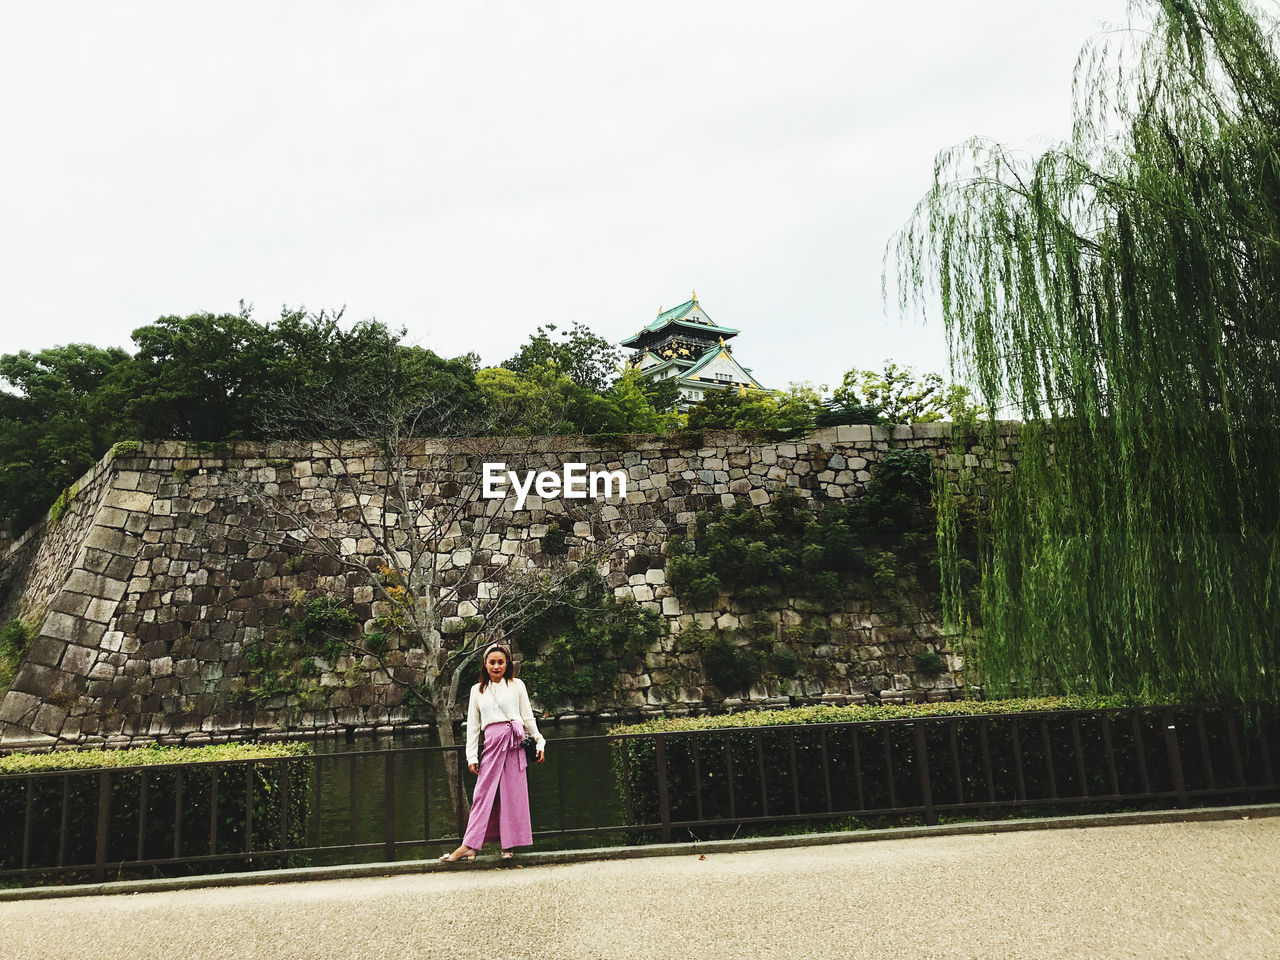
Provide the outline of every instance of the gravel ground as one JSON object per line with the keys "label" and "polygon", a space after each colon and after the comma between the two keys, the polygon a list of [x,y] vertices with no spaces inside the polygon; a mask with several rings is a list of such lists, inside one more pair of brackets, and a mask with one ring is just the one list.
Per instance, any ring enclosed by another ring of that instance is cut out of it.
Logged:
{"label": "gravel ground", "polygon": [[203,960],[207,958],[481,958],[485,960],[679,958],[998,958],[1268,958],[1280,958],[1280,817],[1245,820],[1072,829],[993,835],[935,837],[775,850],[491,870],[36,901],[0,903],[0,958]]}

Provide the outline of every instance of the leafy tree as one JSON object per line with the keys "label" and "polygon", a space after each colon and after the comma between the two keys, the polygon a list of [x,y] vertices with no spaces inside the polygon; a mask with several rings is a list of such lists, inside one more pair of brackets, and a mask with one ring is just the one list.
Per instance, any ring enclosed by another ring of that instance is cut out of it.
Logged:
{"label": "leafy tree", "polygon": [[[275,323],[259,323],[243,305],[238,314],[169,316],[134,331],[137,354],[79,344],[0,357],[0,377],[12,390],[0,393],[0,518],[17,534],[40,517],[63,490],[77,479],[117,441],[128,439],[189,439],[209,441],[271,437],[280,405],[304,413],[322,402],[333,386],[358,378],[371,389],[423,403],[434,398],[478,417],[483,400],[475,382],[475,357],[445,359],[419,347],[403,345],[404,330],[394,331],[373,320],[343,327],[340,314],[285,309]],[[316,420],[308,432],[292,417],[293,431],[317,437],[326,427]]]}
{"label": "leafy tree", "polygon": [[596,392],[603,392],[615,377],[621,358],[619,351],[608,341],[595,334],[584,324],[575,321],[569,329],[561,330],[554,324],[539,326],[526,344],[512,357],[500,364],[503,368],[526,375],[538,367],[554,370],[579,386]]}
{"label": "leafy tree", "polygon": [[1276,698],[1280,691],[1280,501],[1276,496],[1280,443],[1280,68],[1274,23],[1240,0],[1168,0],[1147,5],[1151,22],[1140,31],[1090,44],[1079,62],[1072,139],[1031,160],[998,145],[975,141],[940,156],[935,182],[896,244],[902,304],[921,303],[937,289],[952,348],[990,409],[1012,408],[1024,420],[1016,469],[1008,483],[982,476],[994,538],[981,595],[982,644],[976,649],[989,686],[999,688],[1014,680],[1060,689],[1173,694],[1189,698]]}
{"label": "leafy tree", "polygon": [[[659,415],[666,416],[674,413],[680,399],[680,387],[676,378],[657,379],[639,378],[640,389],[647,397],[651,406]],[[675,429],[677,425],[669,424],[667,428]]]}
{"label": "leafy tree", "polygon": [[13,391],[0,391],[0,516],[15,536],[41,517],[58,495],[103,456],[119,434],[117,411],[100,397],[103,382],[129,360],[127,352],[117,348],[101,349],[83,343],[31,352],[25,351],[0,357],[0,377]]}
{"label": "leafy tree", "polygon": [[693,430],[712,429],[760,430],[776,431],[790,435],[799,435],[813,428],[823,408],[819,393],[809,384],[793,384],[789,390],[778,394],[756,390],[747,391],[719,390],[709,391],[705,397],[688,411],[688,427]]}
{"label": "leafy tree", "polygon": [[832,393],[832,407],[853,413],[858,410],[873,411],[878,419],[871,421],[845,421],[903,424],[965,419],[969,415],[970,391],[963,386],[946,384],[941,376],[933,372],[917,375],[912,367],[902,367],[886,359],[883,371],[859,370],[853,369],[846,372],[841,383]]}
{"label": "leafy tree", "polygon": [[534,367],[522,374],[505,368],[486,368],[476,373],[476,385],[485,402],[506,431],[512,430],[516,436],[655,432],[677,428],[683,419],[677,414],[659,412],[654,406],[638,372],[628,367],[603,394],[581,386],[549,367]]}

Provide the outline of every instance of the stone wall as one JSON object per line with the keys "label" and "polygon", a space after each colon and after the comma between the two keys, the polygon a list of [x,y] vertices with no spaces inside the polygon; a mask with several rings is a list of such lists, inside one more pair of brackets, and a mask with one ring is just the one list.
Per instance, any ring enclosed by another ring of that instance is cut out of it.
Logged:
{"label": "stone wall", "polygon": [[[419,682],[427,665],[420,649],[392,649],[381,664],[371,657],[312,658],[297,690],[255,694],[251,652],[278,634],[285,612],[302,597],[337,596],[371,631],[388,610],[375,599],[369,576],[345,561],[373,561],[377,548],[361,521],[382,518],[377,457],[368,447],[339,453],[323,445],[237,444],[216,450],[166,441],[109,457],[85,478],[67,510],[15,545],[0,570],[7,607],[40,617],[40,630],[0,706],[0,743],[123,743],[135,739],[199,742],[279,731],[393,727],[415,719],[404,699],[404,683]],[[623,674],[616,699],[591,706],[610,713],[680,711],[707,705],[731,706],[676,641],[690,623],[733,630],[741,613],[725,596],[707,610],[684,610],[665,582],[665,541],[704,508],[745,498],[759,506],[784,487],[819,505],[862,495],[876,460],[889,448],[923,448],[949,468],[991,455],[979,446],[955,454],[947,426],[829,428],[796,442],[767,442],[727,432],[677,440],[660,437],[619,438],[617,450],[572,437],[545,438],[523,444],[519,467],[557,469],[567,460],[628,473],[626,503],[530,498],[519,511],[508,498],[481,545],[487,566],[545,564],[541,541],[553,520],[565,530],[570,560],[624,524],[626,510],[653,520],[643,533],[627,536],[605,570],[617,596],[629,596],[665,617],[666,635],[636,672]],[[835,613],[823,613],[795,599],[765,615],[809,667],[794,681],[774,681],[751,691],[748,701],[772,703],[958,697],[961,665],[945,644],[935,610],[876,609],[851,600]],[[474,440],[463,450],[427,444],[412,463],[416,496],[449,489],[450,478],[476,477],[484,459],[512,459],[510,440]],[[468,631],[490,585],[483,580],[444,609],[447,630]],[[436,543],[445,565],[464,566],[477,545],[447,534]],[[294,525],[324,530],[336,556],[308,554]],[[942,654],[949,669],[936,677],[915,672],[914,656],[926,649]],[[350,481],[371,493],[348,495]]]}
{"label": "stone wall", "polygon": [[45,618],[55,597],[64,589],[75,571],[87,569],[95,564],[94,547],[86,542],[94,527],[103,504],[103,495],[109,490],[113,456],[109,454],[62,495],[54,509],[15,541],[10,541],[0,558],[0,623],[15,618],[38,624]]}

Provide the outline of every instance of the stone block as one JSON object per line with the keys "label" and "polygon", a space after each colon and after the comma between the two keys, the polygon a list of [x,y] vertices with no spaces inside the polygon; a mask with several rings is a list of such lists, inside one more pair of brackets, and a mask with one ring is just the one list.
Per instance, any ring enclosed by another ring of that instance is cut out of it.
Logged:
{"label": "stone block", "polygon": [[119,605],[117,601],[107,599],[95,598],[88,606],[83,616],[87,619],[104,625],[109,622]]}
{"label": "stone block", "polygon": [[12,682],[8,696],[16,691],[30,694],[43,700],[59,686],[63,677],[59,671],[51,667],[38,665],[28,661],[22,664]]}
{"label": "stone block", "polygon": [[105,630],[101,624],[55,611],[48,614],[41,628],[41,635],[57,640],[78,643],[85,646],[97,647]]}
{"label": "stone block", "polygon": [[836,427],[838,442],[866,442],[872,440],[871,425],[846,425]]}
{"label": "stone block", "polygon": [[100,597],[115,601],[119,601],[127,592],[128,584],[126,580],[118,580],[99,574],[94,574],[86,570],[74,570],[65,584],[65,589],[93,597]]}
{"label": "stone block", "polygon": [[117,507],[107,506],[99,510],[95,521],[104,526],[116,528],[124,528],[128,520],[133,514]]}
{"label": "stone block", "polygon": [[50,610],[66,614],[72,617],[81,617],[88,608],[93,599],[90,595],[63,590],[55,597],[49,606]]}
{"label": "stone block", "polygon": [[68,645],[62,659],[61,667],[64,672],[77,676],[87,676],[92,668],[97,657],[97,650],[77,645]]}
{"label": "stone block", "polygon": [[51,703],[43,703],[31,724],[31,728],[37,732],[59,737],[68,714],[68,710]]}
{"label": "stone block", "polygon": [[11,689],[0,702],[0,724],[11,724],[22,727],[30,727],[31,723],[43,702],[41,698],[27,693]]}
{"label": "stone block", "polygon": [[31,643],[26,652],[24,658],[28,662],[46,666],[56,666],[61,658],[66,647],[66,643],[44,636],[37,638]]}
{"label": "stone block", "polygon": [[132,511],[142,513],[147,513],[151,511],[155,498],[152,494],[140,491],[132,491],[116,489],[111,489],[104,497],[102,503],[104,507],[116,508],[122,511]]}

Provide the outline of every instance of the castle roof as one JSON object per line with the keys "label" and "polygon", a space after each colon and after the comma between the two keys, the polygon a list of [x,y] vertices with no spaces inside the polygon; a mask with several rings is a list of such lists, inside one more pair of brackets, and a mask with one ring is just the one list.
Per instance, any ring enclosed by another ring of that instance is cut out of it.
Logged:
{"label": "castle roof", "polygon": [[661,332],[669,326],[681,327],[705,335],[713,335],[726,339],[739,333],[738,329],[716,326],[707,316],[699,304],[695,293],[692,299],[673,308],[659,313],[657,317],[633,336],[620,342],[622,346],[640,346],[643,340],[651,340],[653,335]]}

